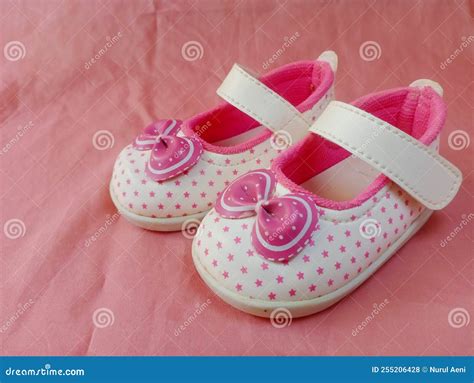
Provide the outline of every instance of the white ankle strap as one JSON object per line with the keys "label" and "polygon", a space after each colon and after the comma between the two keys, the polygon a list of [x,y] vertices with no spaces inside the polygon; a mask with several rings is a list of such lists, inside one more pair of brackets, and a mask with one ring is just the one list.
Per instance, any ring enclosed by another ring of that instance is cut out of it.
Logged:
{"label": "white ankle strap", "polygon": [[309,130],[337,144],[368,163],[394,181],[416,199],[429,208],[435,210],[443,208],[453,199],[459,188],[462,180],[462,175],[457,168],[433,150],[402,131],[380,119],[366,112],[351,105],[333,100]]}
{"label": "white ankle strap", "polygon": [[276,132],[282,130],[286,131],[291,135],[293,143],[295,143],[307,134],[310,123],[296,108],[283,98],[244,70],[241,66],[235,64],[216,92],[219,96],[266,127]]}

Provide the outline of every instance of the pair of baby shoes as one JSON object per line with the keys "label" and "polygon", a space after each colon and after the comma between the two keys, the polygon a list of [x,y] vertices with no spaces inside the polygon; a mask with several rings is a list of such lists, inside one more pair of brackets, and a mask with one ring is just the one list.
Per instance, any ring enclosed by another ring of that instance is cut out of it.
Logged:
{"label": "pair of baby shoes", "polygon": [[459,170],[438,154],[439,137],[445,122],[446,109],[440,85],[430,80],[417,80],[409,86],[368,94],[348,104],[333,100],[337,55],[327,50],[315,61],[303,61],[283,66],[258,79],[236,64],[217,91],[226,102],[213,109],[186,120],[161,120],[148,126],[120,154],[115,164],[110,189],[113,201],[123,216],[134,224],[147,229],[163,231],[186,229],[187,223],[202,221],[193,241],[192,254],[195,267],[206,284],[228,304],[254,315],[268,317],[277,310],[288,310],[294,318],[322,311],[348,294],[368,278],[423,226],[433,211],[444,208],[455,196],[463,179]]}

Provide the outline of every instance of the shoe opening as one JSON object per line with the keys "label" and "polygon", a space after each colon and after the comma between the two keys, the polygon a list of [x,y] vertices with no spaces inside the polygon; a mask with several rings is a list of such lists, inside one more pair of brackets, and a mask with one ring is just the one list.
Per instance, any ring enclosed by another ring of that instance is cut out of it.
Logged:
{"label": "shoe opening", "polygon": [[[304,140],[278,157],[274,162],[273,169],[277,174],[279,181],[292,190],[304,192],[311,191],[317,203],[321,206],[333,209],[340,210],[358,206],[370,198],[388,182],[388,178],[361,160],[353,157],[350,152],[331,142],[311,132]],[[430,87],[418,88],[412,87],[394,89],[373,94],[358,99],[351,104],[381,119],[415,138],[426,145],[431,144],[439,134],[444,124],[446,115],[446,106],[441,97]]]}
{"label": "shoe opening", "polygon": [[[202,113],[184,122],[182,129],[187,135],[193,134],[201,139],[206,150],[219,153],[229,154],[242,152],[262,142],[271,136],[272,132],[248,115],[226,102],[209,111]],[[326,94],[334,81],[334,74],[329,64],[322,61],[302,61],[282,66],[259,78],[261,82],[288,101],[302,113],[308,110]]]}

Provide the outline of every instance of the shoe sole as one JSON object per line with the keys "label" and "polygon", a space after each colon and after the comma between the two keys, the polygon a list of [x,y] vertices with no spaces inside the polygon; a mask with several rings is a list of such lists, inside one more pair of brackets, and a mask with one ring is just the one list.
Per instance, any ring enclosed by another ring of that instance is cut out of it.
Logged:
{"label": "shoe sole", "polygon": [[128,221],[134,225],[147,230],[156,231],[172,232],[175,231],[188,231],[192,233],[196,231],[200,222],[208,212],[207,211],[181,217],[163,218],[155,218],[142,216],[131,212],[121,205],[112,189],[112,185],[110,183],[109,188],[111,199],[121,215]]}
{"label": "shoe sole", "polygon": [[253,315],[266,318],[271,317],[274,310],[286,309],[290,312],[292,318],[308,316],[323,310],[338,302],[357,288],[373,274],[401,248],[426,222],[432,214],[433,210],[425,210],[411,225],[407,230],[396,242],[365,270],[347,284],[339,289],[321,297],[302,301],[277,301],[273,302],[264,300],[247,298],[239,295],[227,289],[222,287],[212,275],[208,273],[197,257],[195,247],[195,240],[193,243],[192,250],[193,260],[196,268],[201,277],[212,290],[216,294],[227,303],[240,310]]}

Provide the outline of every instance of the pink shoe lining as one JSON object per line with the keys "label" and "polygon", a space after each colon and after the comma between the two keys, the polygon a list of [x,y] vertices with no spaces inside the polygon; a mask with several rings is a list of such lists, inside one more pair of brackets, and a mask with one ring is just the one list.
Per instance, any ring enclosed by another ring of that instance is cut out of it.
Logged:
{"label": "pink shoe lining", "polygon": [[[353,102],[353,105],[366,111],[397,127],[426,145],[431,144],[439,134],[444,124],[446,116],[446,106],[442,98],[429,87],[421,88],[406,87],[384,91],[362,97]],[[299,185],[343,160],[352,154],[335,144],[324,139],[316,134],[310,133],[305,139],[276,158],[272,165],[272,170],[276,173],[278,182],[293,192],[309,192]],[[359,206],[373,196],[391,180],[381,173],[360,195],[349,201],[334,201],[312,194],[314,200],[319,206],[335,210],[343,210]]]}
{"label": "pink shoe lining", "polygon": [[[266,140],[272,135],[272,131],[268,129],[255,137],[235,146],[221,146],[213,143],[227,139],[251,130],[261,125],[252,118],[226,102],[224,102],[212,110],[199,114],[183,122],[182,131],[189,136],[194,135],[200,139],[205,150],[221,154],[234,154],[246,151]],[[304,112],[312,108],[328,91],[334,80],[334,75],[328,63],[320,61],[302,61],[293,63],[280,67],[260,78],[262,82],[295,106],[300,112]]]}

